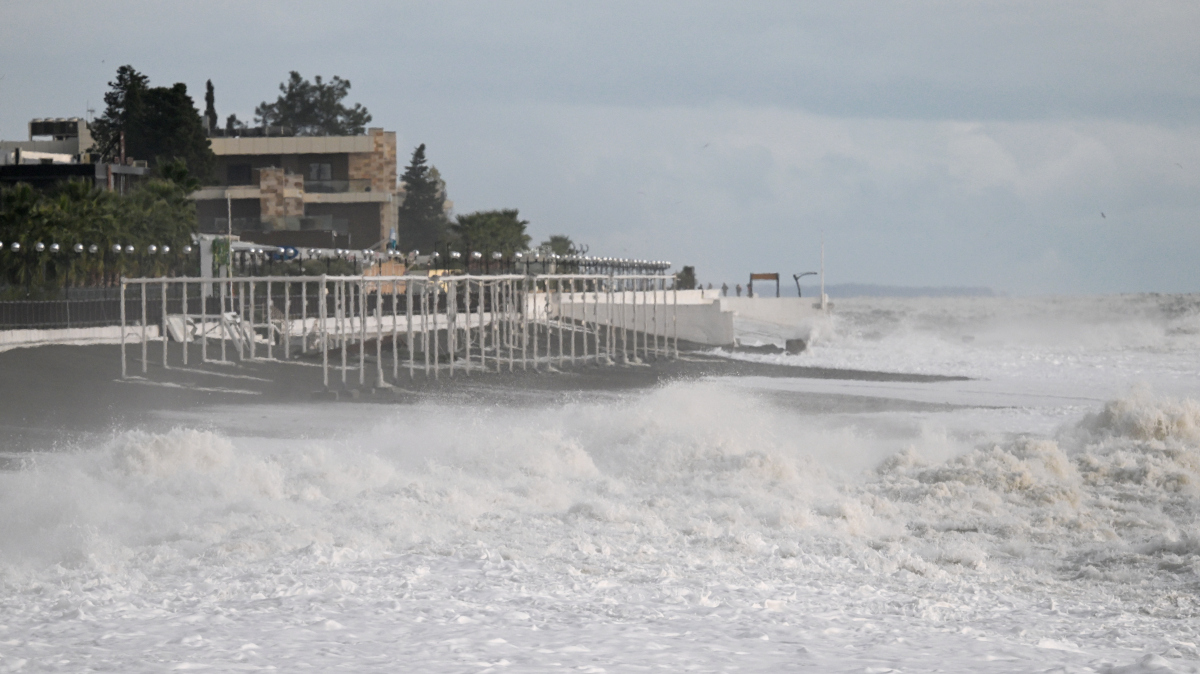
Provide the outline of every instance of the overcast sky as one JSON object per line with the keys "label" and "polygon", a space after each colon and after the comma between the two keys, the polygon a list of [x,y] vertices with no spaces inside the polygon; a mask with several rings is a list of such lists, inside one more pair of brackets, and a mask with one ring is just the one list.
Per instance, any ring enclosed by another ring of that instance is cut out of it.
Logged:
{"label": "overcast sky", "polygon": [[1200,3],[1193,2],[624,2],[582,3],[336,2],[0,2],[0,139],[24,138],[30,117],[84,116],[89,105],[97,110],[118,65],[131,64],[160,86],[183,81],[202,108],[205,79],[215,82],[217,113],[249,120],[257,103],[274,99],[289,70],[351,80],[350,101],[365,104],[377,125],[397,132],[402,165],[419,142],[445,178],[457,211],[519,207],[536,241],[560,232],[589,245],[593,254],[658,259],[696,266],[701,282],[744,282],[749,271],[793,273],[817,268],[821,235],[825,235],[828,281],[923,286],[987,286],[1008,293],[1200,292]]}

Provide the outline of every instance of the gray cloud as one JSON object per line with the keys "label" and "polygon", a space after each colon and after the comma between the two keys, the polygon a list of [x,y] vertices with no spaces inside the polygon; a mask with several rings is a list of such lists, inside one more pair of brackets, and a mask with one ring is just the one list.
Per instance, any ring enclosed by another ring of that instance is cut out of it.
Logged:
{"label": "gray cloud", "polygon": [[1192,3],[595,3],[403,3],[173,4],[71,5],[6,3],[0,10],[0,137],[21,136],[30,117],[83,114],[88,101],[96,108],[117,66],[130,62],[157,83],[186,82],[196,96],[210,77],[216,85],[218,113],[248,117],[290,70],[350,78],[353,99],[370,107],[377,124],[400,132],[402,154],[424,141],[461,211],[514,205],[532,220],[536,237],[564,231],[592,244],[594,251],[697,264],[702,280],[737,280],[750,270],[798,271],[815,265],[822,231],[829,243],[830,273],[836,280],[919,285],[986,285],[1017,292],[1197,290],[1192,261],[1200,254],[1200,51],[1193,46],[1200,8]]}

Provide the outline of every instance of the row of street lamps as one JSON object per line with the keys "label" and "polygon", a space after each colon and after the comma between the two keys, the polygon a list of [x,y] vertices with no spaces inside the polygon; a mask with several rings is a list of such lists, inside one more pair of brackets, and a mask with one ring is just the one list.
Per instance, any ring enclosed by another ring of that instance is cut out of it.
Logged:
{"label": "row of street lamps", "polygon": [[[508,259],[510,269],[517,264],[530,265],[555,263],[590,269],[628,270],[633,269],[663,272],[671,267],[670,262],[575,255],[562,255],[551,253],[516,251]],[[395,250],[377,251],[369,250],[300,248],[271,246],[267,247],[239,247],[231,252],[256,256],[286,254],[290,251],[296,251],[283,260],[302,259],[352,259],[356,262],[372,262],[375,258],[400,259],[415,265],[421,256],[419,249],[406,253]],[[60,243],[45,244],[39,241],[29,247],[37,253],[49,252],[56,255],[67,251]],[[97,244],[76,243],[69,249],[78,254],[98,254],[102,248]],[[134,244],[112,244],[111,251],[115,254],[133,255],[138,251]],[[148,255],[170,254],[172,249],[169,245],[150,244],[145,251]],[[0,242],[0,251],[19,253],[26,248],[19,242]],[[469,263],[489,262],[482,251],[470,251],[467,256]],[[438,250],[429,255],[430,266],[437,267],[443,260]],[[447,251],[449,260],[457,262],[464,259],[462,251]],[[498,264],[506,260],[503,253],[496,251],[490,254],[490,260]],[[198,249],[186,244],[182,249],[183,254],[190,255]]]}
{"label": "row of street lamps", "polygon": [[[507,258],[510,267],[519,264],[553,263],[593,269],[606,268],[613,270],[634,270],[662,272],[670,268],[671,262],[664,261],[618,258],[517,251]],[[255,255],[286,253],[289,249],[297,252],[286,259],[306,259],[352,259],[357,262],[371,262],[378,258],[404,260],[411,265],[416,264],[422,256],[418,249],[405,253],[395,250],[376,251],[369,249],[360,250],[275,247],[249,247],[240,250]],[[468,264],[489,262],[502,263],[507,259],[502,252],[494,251],[487,255],[480,251],[471,251],[464,255],[462,251],[448,250],[445,257],[438,251],[434,251],[427,256],[429,266],[436,268],[462,262],[465,257]]]}
{"label": "row of street lamps", "polygon": [[[48,251],[52,254],[64,253],[64,248],[58,243],[52,243],[48,246],[42,242],[37,242],[32,246],[32,250],[38,253]],[[92,255],[99,253],[101,247],[97,244],[91,244],[87,246],[81,243],[75,243],[71,249],[77,254],[87,253]],[[113,244],[112,249],[113,254],[132,254],[136,253],[136,247],[131,244],[125,245]],[[170,254],[171,246],[165,244],[161,246],[152,244],[147,247],[147,253],[152,255],[157,254]],[[18,253],[24,248],[20,242],[0,243],[0,251],[7,250],[14,253]],[[189,254],[194,250],[190,244],[183,247],[184,254]]]}

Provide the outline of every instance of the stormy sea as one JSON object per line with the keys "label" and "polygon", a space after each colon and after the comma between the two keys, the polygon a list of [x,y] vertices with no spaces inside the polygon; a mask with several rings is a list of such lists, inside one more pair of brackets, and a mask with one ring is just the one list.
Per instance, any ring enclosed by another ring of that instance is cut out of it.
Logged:
{"label": "stormy sea", "polygon": [[[1200,672],[1200,295],[1123,295],[1045,298],[869,298],[840,300],[800,354],[700,351],[685,358],[730,359],[779,365],[777,376],[691,376],[635,390],[516,392],[495,385],[487,395],[427,397],[400,405],[309,402],[211,406],[160,412],[157,424],[116,426],[82,440],[8,452],[0,480],[0,672],[318,671],[527,672],[743,671],[886,672]],[[944,381],[876,381],[853,373],[866,371],[958,376]],[[793,365],[838,369],[846,377],[819,379],[787,374]],[[740,326],[748,341],[774,339],[763,326]]]}

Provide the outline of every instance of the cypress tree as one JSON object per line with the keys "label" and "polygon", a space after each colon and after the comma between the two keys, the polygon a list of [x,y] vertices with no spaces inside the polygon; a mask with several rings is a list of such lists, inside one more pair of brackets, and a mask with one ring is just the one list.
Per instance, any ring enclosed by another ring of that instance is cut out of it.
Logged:
{"label": "cypress tree", "polygon": [[206,83],[206,91],[205,98],[206,104],[205,117],[207,121],[208,129],[212,130],[217,128],[218,122],[218,116],[215,107],[215,98],[214,87],[210,79]]}

